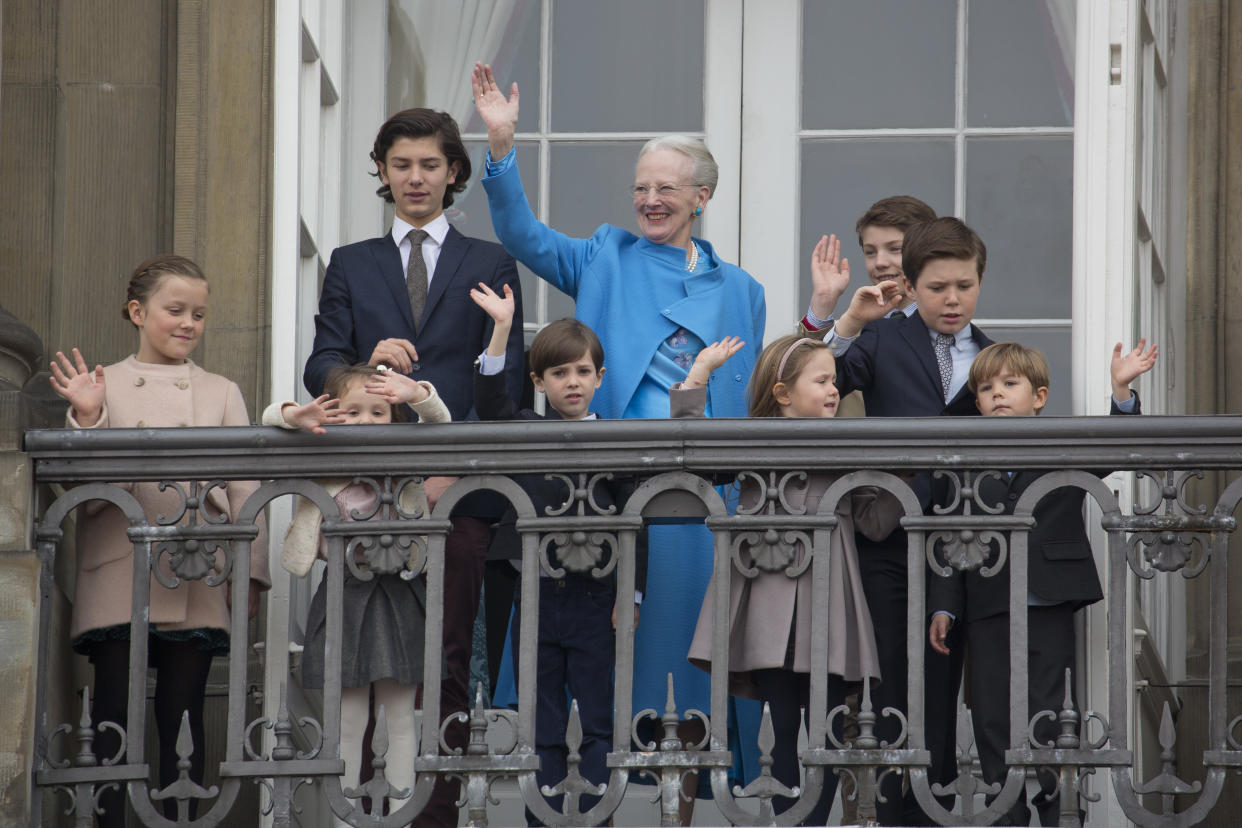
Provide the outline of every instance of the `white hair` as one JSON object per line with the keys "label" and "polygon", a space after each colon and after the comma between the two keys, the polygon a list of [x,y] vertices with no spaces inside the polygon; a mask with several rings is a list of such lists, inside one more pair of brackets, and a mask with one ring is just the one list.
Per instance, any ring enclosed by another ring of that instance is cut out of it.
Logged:
{"label": "white hair", "polygon": [[684,134],[674,134],[651,139],[641,148],[638,158],[640,159],[649,152],[660,150],[670,150],[678,152],[690,158],[693,163],[693,184],[709,187],[709,198],[713,195],[718,182],[719,168],[712,154],[702,139]]}

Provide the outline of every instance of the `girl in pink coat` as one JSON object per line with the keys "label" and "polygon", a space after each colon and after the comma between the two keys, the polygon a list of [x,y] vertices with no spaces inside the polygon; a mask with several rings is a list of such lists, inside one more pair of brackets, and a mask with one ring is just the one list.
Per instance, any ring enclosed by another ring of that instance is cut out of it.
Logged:
{"label": "girl in pink coat", "polygon": [[[246,405],[237,384],[202,369],[188,359],[203,335],[209,295],[207,281],[195,262],[171,254],[150,259],[140,264],[131,277],[122,314],[139,330],[138,352],[119,363],[91,370],[76,347],[72,359],[57,351],[50,380],[54,390],[71,404],[66,423],[71,428],[154,428],[188,426],[250,426]],[[204,764],[203,703],[212,657],[229,653],[229,585],[208,586],[207,579],[180,579],[172,589],[151,577],[148,660],[157,673],[154,706],[159,742],[159,787],[168,787],[178,776],[175,744],[184,710],[188,715],[194,747],[190,777],[201,784]],[[74,651],[87,655],[94,668],[93,719],[126,727],[134,551],[126,532],[130,524],[119,510],[97,500],[87,505],[79,520],[77,574],[71,629]],[[225,487],[200,485],[203,503],[199,522],[224,516],[232,523],[257,483],[235,480]],[[122,484],[141,503],[151,526],[159,515],[177,515],[185,505],[175,486],[162,489],[157,481]],[[257,613],[259,592],[270,586],[265,532],[251,544],[250,615]],[[122,793],[112,788],[100,796],[100,826],[121,826],[124,820]],[[98,756],[114,756],[119,738],[107,728],[99,733],[94,749]],[[167,555],[159,554],[154,563],[169,580],[172,576]],[[176,819],[176,800],[165,801],[165,816]],[[213,567],[223,567],[223,555],[217,550]],[[178,484],[188,496],[191,484]]]}

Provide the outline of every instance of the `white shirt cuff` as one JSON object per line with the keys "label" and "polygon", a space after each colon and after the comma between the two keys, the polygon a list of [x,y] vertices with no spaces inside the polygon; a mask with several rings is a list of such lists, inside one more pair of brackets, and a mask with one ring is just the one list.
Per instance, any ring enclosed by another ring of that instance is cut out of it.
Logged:
{"label": "white shirt cuff", "polygon": [[506,364],[506,355],[494,356],[490,356],[485,351],[479,355],[478,360],[480,374],[487,376],[491,376],[502,373]]}

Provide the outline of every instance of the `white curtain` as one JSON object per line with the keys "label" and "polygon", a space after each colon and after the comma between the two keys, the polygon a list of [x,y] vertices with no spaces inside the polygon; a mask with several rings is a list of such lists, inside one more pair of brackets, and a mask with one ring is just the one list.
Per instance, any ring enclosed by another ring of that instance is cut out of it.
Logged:
{"label": "white curtain", "polygon": [[388,100],[390,112],[419,105],[446,111],[465,127],[473,113],[469,73],[475,61],[493,63],[499,77],[510,77],[509,67],[519,27],[515,26],[519,12],[538,12],[537,4],[515,0],[391,0],[389,16],[390,57],[388,71]]}

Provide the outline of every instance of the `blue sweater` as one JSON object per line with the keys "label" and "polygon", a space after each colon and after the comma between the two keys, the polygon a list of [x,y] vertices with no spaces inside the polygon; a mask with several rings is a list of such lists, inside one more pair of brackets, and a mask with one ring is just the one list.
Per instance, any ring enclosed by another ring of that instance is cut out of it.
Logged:
{"label": "blue sweater", "polygon": [[746,417],[746,388],[762,344],[766,313],[763,287],[748,274],[734,265],[718,263],[708,243],[695,239],[713,265],[692,275],[684,273],[685,249],[653,243],[626,230],[605,223],[588,239],[571,238],[548,227],[536,219],[525,197],[515,163],[497,175],[482,179],[496,234],[508,252],[542,278],[576,300],[575,316],[594,329],[604,346],[607,374],[591,408],[605,418],[621,418],[662,341],[683,326],[707,344],[731,335],[743,337],[747,346],[712,375],[707,386],[710,409],[715,417]]}

